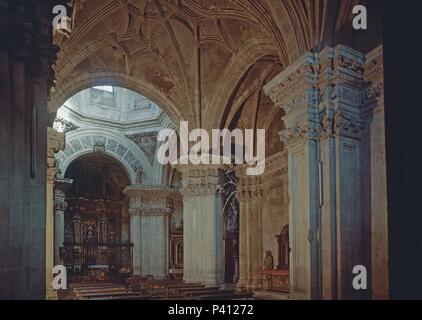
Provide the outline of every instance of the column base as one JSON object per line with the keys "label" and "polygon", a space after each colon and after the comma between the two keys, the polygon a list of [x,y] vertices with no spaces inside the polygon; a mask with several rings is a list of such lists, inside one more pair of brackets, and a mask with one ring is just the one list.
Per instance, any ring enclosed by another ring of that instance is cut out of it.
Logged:
{"label": "column base", "polygon": [[246,281],[245,279],[241,279],[237,282],[235,286],[236,290],[240,291],[242,292],[247,291],[247,286]]}
{"label": "column base", "polygon": [[57,290],[55,290],[51,288],[52,289],[46,289],[46,293],[45,298],[47,300],[58,300],[58,295]]}

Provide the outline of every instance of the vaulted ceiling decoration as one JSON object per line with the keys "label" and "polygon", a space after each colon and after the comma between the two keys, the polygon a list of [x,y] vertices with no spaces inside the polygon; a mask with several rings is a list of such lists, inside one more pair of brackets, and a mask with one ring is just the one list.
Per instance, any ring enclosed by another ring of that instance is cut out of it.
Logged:
{"label": "vaulted ceiling decoration", "polygon": [[[73,0],[72,4],[73,14],[73,29],[69,37],[57,34],[55,41],[61,48],[55,69],[57,80],[56,89],[52,95],[49,107],[52,113],[72,95],[82,89],[95,85],[119,85],[138,92],[158,104],[174,121],[187,120],[196,127],[212,128],[232,125],[239,117],[239,110],[249,107],[255,115],[257,106],[268,103],[262,96],[262,85],[305,52],[322,43],[329,43],[336,31],[352,16],[344,10],[349,10],[353,0],[143,0]],[[254,119],[255,125],[261,120]]]}

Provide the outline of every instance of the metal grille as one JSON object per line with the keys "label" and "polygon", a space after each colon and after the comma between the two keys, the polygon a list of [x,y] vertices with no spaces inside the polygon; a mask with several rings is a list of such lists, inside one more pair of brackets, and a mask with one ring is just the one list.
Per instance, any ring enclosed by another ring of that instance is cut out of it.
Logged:
{"label": "metal grille", "polygon": [[97,280],[104,278],[104,280],[117,280],[121,278],[122,274],[130,274],[132,271],[132,250],[133,244],[127,243],[97,243],[93,244],[85,243],[64,243],[62,254],[62,258],[67,271],[68,280],[73,282]]}

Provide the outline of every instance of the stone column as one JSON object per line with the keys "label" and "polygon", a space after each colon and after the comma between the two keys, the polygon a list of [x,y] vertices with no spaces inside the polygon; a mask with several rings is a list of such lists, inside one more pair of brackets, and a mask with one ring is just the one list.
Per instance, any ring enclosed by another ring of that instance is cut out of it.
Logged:
{"label": "stone column", "polygon": [[144,275],[151,275],[155,278],[165,278],[168,276],[167,259],[167,240],[168,218],[171,208],[170,201],[173,190],[165,188],[153,187],[130,186],[124,189],[124,193],[129,201],[129,213],[131,217],[130,225],[131,235],[131,241],[134,245],[133,250],[133,264],[134,274]]}
{"label": "stone column", "polygon": [[57,132],[50,128],[48,128],[48,140],[47,144],[48,148],[47,157],[47,174],[46,197],[46,233],[45,237],[46,243],[46,299],[51,300],[57,299],[57,291],[52,288],[54,260],[54,239],[55,235],[54,230],[54,182],[57,172],[56,162],[53,155],[60,150],[63,150],[65,145],[65,135]]}
{"label": "stone column", "polygon": [[130,240],[133,245],[132,252],[132,259],[133,275],[142,275],[141,266],[141,225],[140,216],[141,212],[136,209],[129,209],[130,221]]}
{"label": "stone column", "polygon": [[370,207],[371,217],[371,239],[372,281],[372,293],[374,299],[388,299],[389,295],[389,275],[388,234],[387,185],[385,138],[384,86],[383,47],[381,45],[366,55],[365,67],[365,83],[369,84],[365,89],[365,104],[369,110],[368,123],[365,127],[370,138],[364,151],[369,157],[370,185],[368,189],[363,190],[363,194],[371,195]]}
{"label": "stone column", "polygon": [[[45,248],[46,183],[47,125],[48,120],[47,105],[47,97],[54,78],[52,67],[56,49],[52,45],[52,37],[51,12],[53,4],[51,1],[31,1],[20,2],[2,1],[0,25],[1,34],[0,49],[0,104],[1,108],[0,127],[0,144],[2,148],[0,157],[0,299],[44,299],[46,291]],[[53,3],[60,4],[66,2],[60,0]]]}
{"label": "stone column", "polygon": [[239,202],[239,207],[240,211],[239,218],[239,281],[237,285],[240,289],[247,290],[254,290],[262,287],[262,277],[263,257],[264,259],[262,244],[262,227],[261,220],[263,204],[262,200],[263,196],[263,186],[260,176],[248,176],[242,166],[236,168],[236,175],[238,179],[236,196]]}
{"label": "stone column", "polygon": [[264,89],[277,105],[284,108],[286,114],[283,120],[287,129],[281,133],[281,137],[288,151],[288,173],[290,205],[289,203],[290,244],[291,248],[290,271],[291,293],[293,297],[307,299],[320,297],[319,248],[319,238],[318,231],[320,217],[318,195],[318,166],[319,160],[318,131],[320,127],[318,120],[319,114],[314,102],[315,90],[313,86],[314,78],[314,71],[312,67],[315,61],[313,53],[307,53],[276,77]]}
{"label": "stone column", "polygon": [[363,150],[366,138],[364,134],[365,123],[363,115],[364,111],[363,90],[365,56],[354,50],[341,45],[334,48],[326,48],[316,56],[316,73],[318,80],[318,87],[321,94],[318,101],[320,110],[322,114],[322,133],[320,138],[321,182],[321,238],[324,245],[324,249],[321,259],[323,270],[322,292],[325,299],[342,298],[366,298],[371,290],[365,291],[355,290],[352,286],[353,276],[353,267],[357,265],[365,265],[370,273],[370,263],[365,256],[369,253],[365,248],[365,242],[370,243],[370,230],[366,221],[369,215],[365,215],[366,200],[363,193],[366,184],[365,180],[370,179],[370,173],[366,168],[369,161],[364,158],[370,153]]}
{"label": "stone column", "polygon": [[54,264],[56,265],[63,264],[60,254],[60,250],[63,246],[64,238],[64,214],[67,207],[66,196],[66,192],[71,185],[73,181],[72,179],[60,178],[56,178],[54,184],[54,210],[55,214],[54,221]]}
{"label": "stone column", "polygon": [[370,239],[370,228],[368,228],[368,215],[364,215],[365,201],[362,188],[370,179],[367,161],[362,155],[363,130],[365,125],[362,115],[365,111],[363,97],[364,64],[365,56],[352,49],[340,45],[335,48],[326,48],[317,54],[307,53],[267,84],[265,90],[276,104],[285,110],[284,122],[286,130],[281,133],[281,138],[288,151],[288,178],[290,203],[289,208],[291,259],[290,271],[292,296],[300,298],[325,298],[329,299],[342,298],[365,298],[366,292],[354,290],[352,286],[353,275],[352,270],[355,265],[365,265],[369,268],[366,240]]}
{"label": "stone column", "polygon": [[187,282],[199,282],[208,285],[214,285],[218,283],[221,278],[222,268],[221,264],[222,250],[222,231],[221,202],[217,194],[219,174],[217,165],[179,165],[176,167],[182,174],[183,216],[184,225],[183,226],[184,234],[183,238],[184,256],[184,280]]}

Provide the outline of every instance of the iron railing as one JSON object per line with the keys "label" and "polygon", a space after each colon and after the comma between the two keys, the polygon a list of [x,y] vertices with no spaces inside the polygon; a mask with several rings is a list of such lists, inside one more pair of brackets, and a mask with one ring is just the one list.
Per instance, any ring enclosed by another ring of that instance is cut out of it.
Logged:
{"label": "iron railing", "polygon": [[105,273],[101,276],[112,280],[117,280],[124,274],[130,274],[132,271],[132,250],[133,244],[129,243],[64,243],[61,253],[65,268],[66,266],[68,280],[73,282],[94,280],[100,278],[99,273]]}

